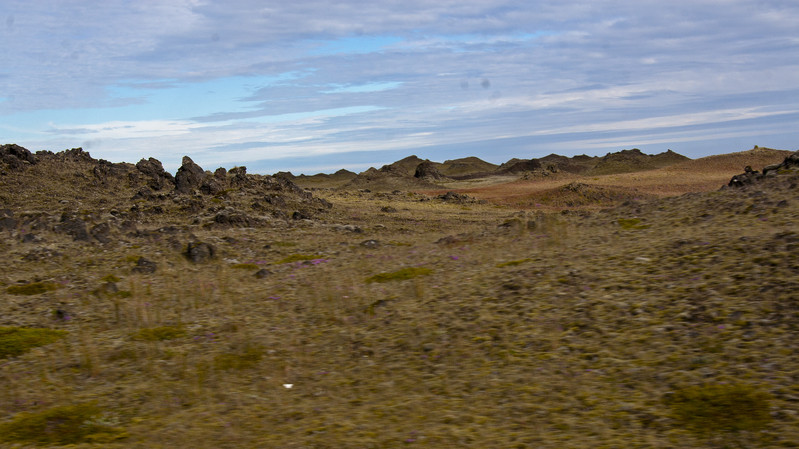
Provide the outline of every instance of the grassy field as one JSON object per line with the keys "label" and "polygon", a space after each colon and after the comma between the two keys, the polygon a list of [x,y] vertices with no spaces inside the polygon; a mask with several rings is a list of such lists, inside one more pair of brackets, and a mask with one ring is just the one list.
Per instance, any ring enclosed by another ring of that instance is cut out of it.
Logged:
{"label": "grassy field", "polygon": [[[640,190],[616,207],[601,209],[592,204],[540,207],[469,191],[487,202],[450,202],[423,193],[320,190],[313,193],[334,205],[310,219],[265,220],[255,227],[213,222],[221,210],[250,211],[263,194],[242,189],[202,198],[202,213],[186,213],[186,199],[130,200],[136,188],[114,183],[113,193],[69,172],[45,177],[36,165],[20,178],[0,180],[4,201],[21,223],[6,231],[0,247],[5,260],[0,287],[0,447],[217,448],[371,448],[418,447],[487,448],[622,448],[799,447],[799,206],[796,173],[786,173],[746,189],[717,191],[730,175],[710,164],[675,191],[662,169],[580,182],[586,199],[606,185]],[[113,222],[110,242],[79,241],[42,223],[57,222],[65,212],[81,213],[87,223]],[[184,255],[189,243],[210,243],[214,257],[195,264]],[[121,222],[137,204],[135,232]],[[691,186],[712,184],[705,192],[685,193]],[[563,188],[555,182],[539,192]]]}

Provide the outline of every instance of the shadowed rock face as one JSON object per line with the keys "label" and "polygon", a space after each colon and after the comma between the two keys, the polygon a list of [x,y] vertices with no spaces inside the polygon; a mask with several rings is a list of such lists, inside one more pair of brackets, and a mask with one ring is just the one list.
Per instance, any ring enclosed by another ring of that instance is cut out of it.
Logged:
{"label": "shadowed rock face", "polygon": [[187,194],[198,188],[202,185],[205,174],[203,169],[198,165],[194,163],[190,157],[184,156],[182,160],[182,164],[176,173],[175,178],[175,188],[180,193]]}
{"label": "shadowed rock face", "polygon": [[438,169],[435,164],[428,160],[426,160],[418,165],[414,174],[415,178],[426,180],[440,180],[447,179]]}
{"label": "shadowed rock face", "polygon": [[31,165],[36,163],[36,159],[30,151],[16,144],[8,144],[0,146],[0,162],[3,162],[8,165],[10,169],[15,170],[23,169],[27,165]]}
{"label": "shadowed rock face", "polygon": [[136,165],[137,170],[144,174],[148,179],[148,186],[154,190],[158,191],[174,183],[174,177],[169,173],[165,171],[160,161],[151,157],[147,159],[141,159]]}

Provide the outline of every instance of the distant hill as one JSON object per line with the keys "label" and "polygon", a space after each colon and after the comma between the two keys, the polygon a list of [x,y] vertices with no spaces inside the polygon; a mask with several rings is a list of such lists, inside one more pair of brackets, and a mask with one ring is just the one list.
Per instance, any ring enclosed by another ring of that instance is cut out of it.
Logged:
{"label": "distant hill", "polygon": [[759,171],[762,167],[778,162],[782,159],[794,153],[786,150],[780,150],[756,146],[749,150],[710,156],[684,161],[678,164],[673,165],[669,170],[678,171],[685,171],[698,172],[710,170],[715,171],[723,171],[736,173],[742,171],[744,167],[749,166]]}
{"label": "distant hill", "polygon": [[444,175],[450,177],[456,177],[495,172],[499,166],[482,160],[476,157],[467,157],[452,160],[448,160],[438,166],[438,170]]}
{"label": "distant hill", "polygon": [[657,169],[689,160],[689,158],[678,154],[670,150],[656,155],[646,155],[636,148],[608,154],[598,160],[594,167],[585,172],[586,175],[602,175],[635,172],[636,171]]}

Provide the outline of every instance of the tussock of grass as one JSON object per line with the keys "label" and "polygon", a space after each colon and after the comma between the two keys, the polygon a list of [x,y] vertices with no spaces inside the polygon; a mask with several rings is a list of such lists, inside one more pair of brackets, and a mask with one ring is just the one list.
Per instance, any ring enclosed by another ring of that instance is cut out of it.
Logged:
{"label": "tussock of grass", "polygon": [[263,359],[264,349],[257,345],[247,345],[243,350],[236,352],[219,354],[214,357],[213,364],[214,368],[221,371],[249,369],[254,367]]}
{"label": "tussock of grass", "polygon": [[0,424],[0,441],[12,443],[31,443],[41,445],[67,445],[83,443],[110,443],[128,436],[124,430],[109,423],[101,408],[93,404],[77,404],[57,407],[34,413],[20,413],[11,421]]}
{"label": "tussock of grass", "polygon": [[13,285],[6,288],[7,292],[11,294],[22,295],[36,295],[55,290],[58,288],[56,284],[47,282],[34,282],[23,285]]}
{"label": "tussock of grass", "polygon": [[132,337],[137,340],[150,341],[160,341],[176,339],[186,336],[187,332],[182,327],[174,326],[160,326],[162,327],[146,328],[141,329],[133,334]]}
{"label": "tussock of grass", "polygon": [[634,230],[647,229],[652,225],[646,224],[647,225],[641,224],[641,220],[637,218],[619,218],[618,223],[623,229],[628,230]]}
{"label": "tussock of grass", "polygon": [[66,331],[40,328],[0,327],[0,359],[5,358],[18,356],[28,351],[33,348],[50,344],[64,337],[67,333]]}
{"label": "tussock of grass", "polygon": [[374,275],[366,279],[366,283],[380,283],[411,279],[416,277],[430,275],[434,271],[430,269],[422,267],[410,267],[392,272],[385,272]]}
{"label": "tussock of grass", "polygon": [[500,263],[496,265],[499,269],[500,268],[511,266],[517,266],[530,261],[533,259],[527,258],[524,259],[516,260]]}

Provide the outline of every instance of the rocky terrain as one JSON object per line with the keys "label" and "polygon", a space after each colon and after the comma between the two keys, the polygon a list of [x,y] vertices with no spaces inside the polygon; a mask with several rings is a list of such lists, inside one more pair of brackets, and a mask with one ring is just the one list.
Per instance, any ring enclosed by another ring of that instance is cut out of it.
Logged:
{"label": "rocky terrain", "polygon": [[601,158],[552,156],[493,168],[490,183],[474,175],[492,168],[474,157],[438,164],[412,157],[373,171],[309,177],[253,175],[243,167],[206,171],[187,157],[174,176],[152,157],[133,164],[97,160],[81,149],[34,153],[13,144],[0,146],[0,248],[4,262],[0,289],[0,447],[148,448],[173,447],[389,448],[393,447],[556,448],[614,448],[799,447],[799,199],[799,153],[761,149],[693,161],[671,154],[649,156],[630,150]]}

